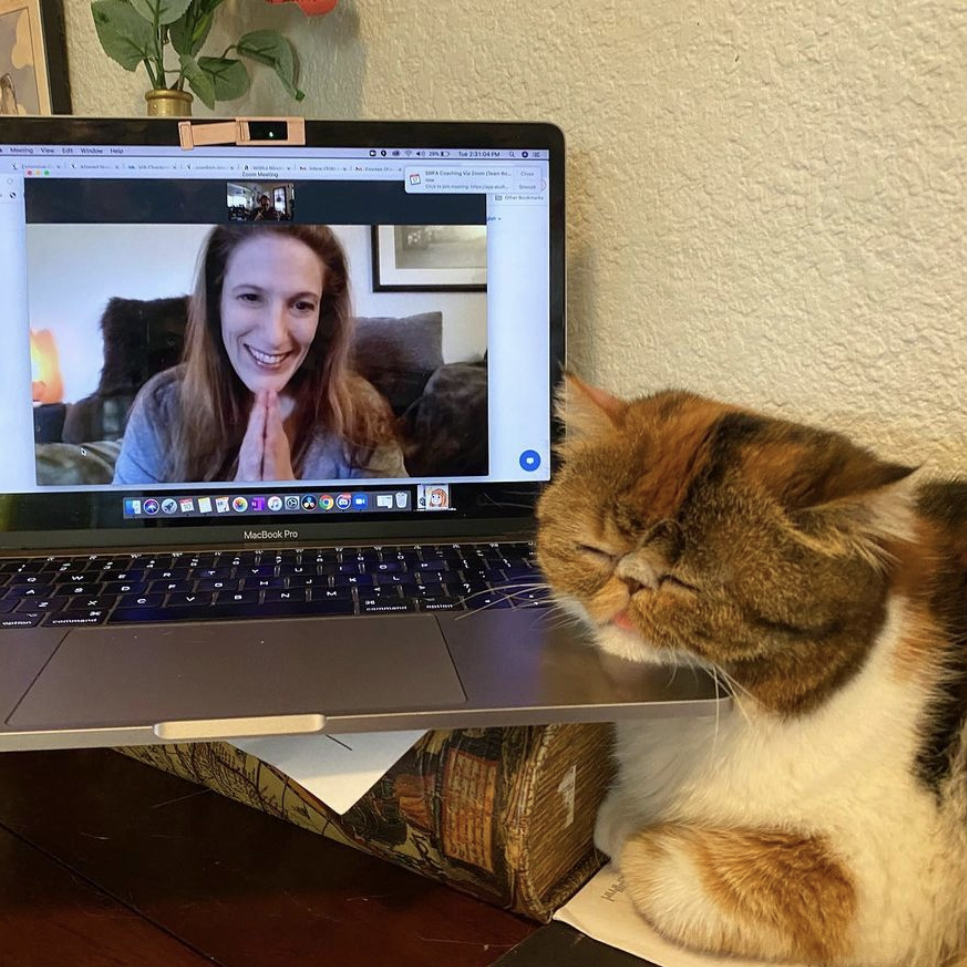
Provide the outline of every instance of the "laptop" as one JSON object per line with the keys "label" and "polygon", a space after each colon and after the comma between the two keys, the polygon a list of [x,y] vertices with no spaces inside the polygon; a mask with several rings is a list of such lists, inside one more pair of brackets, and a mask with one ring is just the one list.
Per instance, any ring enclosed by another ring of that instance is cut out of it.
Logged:
{"label": "laptop", "polygon": [[609,663],[553,605],[533,563],[533,504],[554,468],[552,401],[565,350],[564,140],[557,127],[538,123],[321,122],[291,118],[193,121],[6,117],[0,129],[0,288],[5,294],[5,350],[0,359],[0,750],[116,745],[273,734],[483,726],[716,713],[728,701],[704,675]]}

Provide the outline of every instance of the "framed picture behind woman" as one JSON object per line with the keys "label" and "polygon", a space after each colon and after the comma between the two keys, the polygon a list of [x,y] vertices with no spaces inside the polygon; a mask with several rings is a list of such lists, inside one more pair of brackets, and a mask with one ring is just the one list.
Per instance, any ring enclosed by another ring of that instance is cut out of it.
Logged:
{"label": "framed picture behind woman", "polygon": [[0,0],[0,115],[33,114],[69,114],[71,109],[64,28],[63,0]]}

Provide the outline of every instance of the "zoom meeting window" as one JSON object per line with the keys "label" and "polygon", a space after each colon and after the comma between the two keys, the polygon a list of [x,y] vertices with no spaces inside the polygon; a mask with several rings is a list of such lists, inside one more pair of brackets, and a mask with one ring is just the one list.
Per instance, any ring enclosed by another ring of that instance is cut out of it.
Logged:
{"label": "zoom meeting window", "polygon": [[2,164],[9,189],[0,208],[0,274],[9,299],[6,350],[0,362],[7,457],[0,472],[3,492],[184,486],[300,480],[321,484],[347,479],[436,483],[546,479],[549,466],[547,220],[539,159],[521,169],[529,195],[498,166],[375,161],[324,162],[316,157],[273,159],[207,155],[138,157],[125,154],[63,161],[35,155]]}

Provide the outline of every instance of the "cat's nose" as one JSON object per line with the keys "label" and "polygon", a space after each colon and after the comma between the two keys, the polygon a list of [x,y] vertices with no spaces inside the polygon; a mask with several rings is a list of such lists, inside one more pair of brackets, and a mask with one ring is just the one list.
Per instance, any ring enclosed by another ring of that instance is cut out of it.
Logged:
{"label": "cat's nose", "polygon": [[646,588],[651,589],[657,588],[658,584],[659,574],[655,567],[639,554],[632,554],[625,557],[619,561],[615,572],[616,576],[626,584],[631,595]]}

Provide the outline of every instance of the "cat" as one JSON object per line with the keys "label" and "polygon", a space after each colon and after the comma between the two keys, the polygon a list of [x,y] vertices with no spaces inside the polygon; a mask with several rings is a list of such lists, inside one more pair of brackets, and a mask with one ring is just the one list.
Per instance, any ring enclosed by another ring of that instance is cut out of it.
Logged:
{"label": "cat", "polygon": [[676,390],[627,402],[569,377],[561,467],[538,501],[538,561],[560,605],[590,626],[601,650],[629,661],[707,670],[729,684],[734,706],[720,715],[627,721],[616,726],[617,777],[597,816],[595,843],[617,866],[640,916],[667,939],[697,951],[765,960],[857,967],[933,967],[960,962],[967,942],[967,482],[916,484],[911,467],[884,461],[839,434],[788,422]]}

